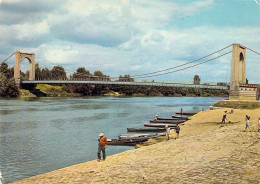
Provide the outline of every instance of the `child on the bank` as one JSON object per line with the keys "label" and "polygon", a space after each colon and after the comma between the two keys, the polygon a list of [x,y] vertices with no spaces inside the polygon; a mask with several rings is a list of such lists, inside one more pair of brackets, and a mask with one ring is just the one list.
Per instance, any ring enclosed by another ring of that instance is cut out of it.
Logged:
{"label": "child on the bank", "polygon": [[180,129],[179,124],[177,124],[177,126],[175,130],[176,132],[176,139],[180,138],[179,137],[179,135]]}
{"label": "child on the bank", "polygon": [[249,130],[249,122],[250,116],[246,115],[246,131]]}

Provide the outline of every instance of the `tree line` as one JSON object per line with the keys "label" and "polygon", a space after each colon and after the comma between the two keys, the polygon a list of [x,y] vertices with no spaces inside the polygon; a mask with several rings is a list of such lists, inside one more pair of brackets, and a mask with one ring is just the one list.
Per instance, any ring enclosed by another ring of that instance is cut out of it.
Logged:
{"label": "tree line", "polygon": [[[95,80],[102,81],[111,81],[111,79],[109,75],[102,74],[104,73],[100,71],[99,70],[94,72],[93,75],[88,69],[87,71],[85,67],[80,67],[71,75],[67,76],[67,74],[65,70],[62,66],[54,66],[50,71],[48,68],[40,69],[38,64],[36,64],[35,69],[35,76],[36,80],[90,80],[97,81]],[[118,81],[127,81],[132,82],[135,80],[129,76],[131,75],[123,75],[125,76],[120,75]],[[29,76],[28,74],[25,76]]]}

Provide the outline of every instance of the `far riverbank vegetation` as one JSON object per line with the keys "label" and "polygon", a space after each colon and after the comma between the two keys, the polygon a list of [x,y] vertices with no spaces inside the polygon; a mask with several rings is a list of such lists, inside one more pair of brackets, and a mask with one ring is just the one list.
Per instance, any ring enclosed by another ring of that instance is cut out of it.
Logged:
{"label": "far riverbank vegetation", "polygon": [[[112,85],[98,85],[80,84],[74,85],[70,84],[64,85],[52,85],[38,84],[35,88],[48,96],[91,96],[110,95],[143,96],[175,96],[179,97],[184,96],[201,96],[205,97],[210,96],[228,96],[228,90],[202,89],[196,88],[176,87],[154,86],[134,86]],[[93,74],[91,73],[83,67],[78,68],[72,75],[68,76],[62,66],[55,66],[50,70],[47,68],[41,69],[37,63],[36,65],[35,71],[35,75],[36,80],[94,80],[111,81],[110,76],[104,74],[100,71],[95,71]],[[7,64],[3,62],[0,66],[0,96],[5,97],[19,97],[19,90],[15,84],[13,76],[14,68],[8,68]],[[130,82],[134,82],[134,79],[129,76],[131,75],[119,75],[118,81]],[[25,73],[21,71],[21,80],[28,80],[29,70]],[[194,75],[194,84],[200,84],[200,79],[198,75]]]}

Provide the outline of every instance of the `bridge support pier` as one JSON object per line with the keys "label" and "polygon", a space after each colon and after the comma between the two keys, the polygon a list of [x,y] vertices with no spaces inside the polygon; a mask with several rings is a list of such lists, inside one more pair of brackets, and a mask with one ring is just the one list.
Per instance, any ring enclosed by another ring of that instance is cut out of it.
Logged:
{"label": "bridge support pier", "polygon": [[230,89],[229,100],[256,100],[257,96],[257,85],[249,85],[246,78],[246,47],[243,46],[239,44],[233,44],[231,70]]}
{"label": "bridge support pier", "polygon": [[14,78],[16,83],[19,88],[20,86],[20,79],[21,81],[20,74],[21,74],[20,67],[20,62],[23,60],[21,59],[27,58],[29,61],[30,65],[29,76],[29,80],[35,80],[35,54],[31,53],[21,53],[20,51],[16,51],[15,59],[14,74]]}

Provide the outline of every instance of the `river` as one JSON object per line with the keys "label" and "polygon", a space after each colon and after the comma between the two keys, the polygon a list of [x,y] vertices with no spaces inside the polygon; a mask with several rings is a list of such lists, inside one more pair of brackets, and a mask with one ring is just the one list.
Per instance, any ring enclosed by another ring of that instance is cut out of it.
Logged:
{"label": "river", "polygon": [[[57,169],[95,159],[97,158],[97,142],[99,132],[104,132],[107,138],[116,138],[120,133],[127,133],[127,127],[140,128],[157,114],[161,117],[170,117],[182,107],[184,111],[197,112],[203,109],[208,110],[209,106],[225,98],[217,97],[93,97],[71,98],[52,98],[47,97],[43,98],[15,99],[0,99],[0,170],[6,183],[18,180]],[[121,146],[108,146],[106,150],[107,156],[132,149],[135,147]]]}

